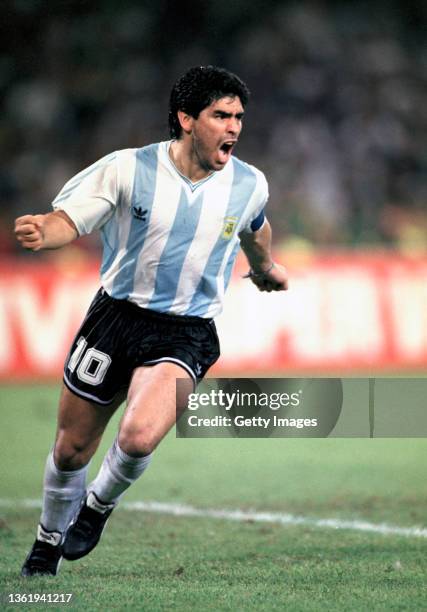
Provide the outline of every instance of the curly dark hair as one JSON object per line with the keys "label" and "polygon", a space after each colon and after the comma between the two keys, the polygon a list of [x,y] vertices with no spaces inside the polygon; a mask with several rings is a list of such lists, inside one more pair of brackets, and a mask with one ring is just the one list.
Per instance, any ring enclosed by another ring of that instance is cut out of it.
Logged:
{"label": "curly dark hair", "polygon": [[182,129],[177,115],[178,109],[197,119],[199,113],[213,102],[225,96],[238,96],[243,106],[247,104],[250,93],[248,87],[239,77],[225,69],[212,66],[200,66],[191,68],[177,80],[171,91],[169,106],[169,128],[171,138],[180,139]]}

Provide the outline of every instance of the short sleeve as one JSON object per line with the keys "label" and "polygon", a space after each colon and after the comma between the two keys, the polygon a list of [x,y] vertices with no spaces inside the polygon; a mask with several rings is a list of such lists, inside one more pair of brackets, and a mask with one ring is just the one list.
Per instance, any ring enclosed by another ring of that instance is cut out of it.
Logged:
{"label": "short sleeve", "polygon": [[66,183],[52,203],[53,210],[63,210],[72,219],[80,235],[84,235],[102,227],[113,213],[118,201],[118,178],[116,153],[112,153],[93,164],[76,175]]}
{"label": "short sleeve", "polygon": [[251,197],[249,213],[241,232],[252,233],[259,230],[265,222],[265,214],[264,210],[266,206],[269,197],[268,184],[264,174],[260,171],[252,167],[256,174],[257,180],[256,186],[252,199]]}

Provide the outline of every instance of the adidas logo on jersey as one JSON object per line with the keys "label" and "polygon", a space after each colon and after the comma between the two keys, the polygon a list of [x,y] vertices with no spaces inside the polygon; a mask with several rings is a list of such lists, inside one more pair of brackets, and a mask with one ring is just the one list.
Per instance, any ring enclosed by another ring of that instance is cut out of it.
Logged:
{"label": "adidas logo on jersey", "polygon": [[133,206],[132,208],[133,212],[133,216],[138,219],[144,221],[146,221],[146,218],[148,211],[147,209],[142,209],[142,207]]}

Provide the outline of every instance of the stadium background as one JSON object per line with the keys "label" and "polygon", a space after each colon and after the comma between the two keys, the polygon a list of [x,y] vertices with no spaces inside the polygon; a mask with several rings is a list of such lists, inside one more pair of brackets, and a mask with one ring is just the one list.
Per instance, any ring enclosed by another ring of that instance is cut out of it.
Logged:
{"label": "stadium background", "polygon": [[14,217],[33,211],[48,211],[53,197],[70,176],[112,150],[139,146],[167,138],[167,102],[174,79],[190,65],[210,63],[226,66],[245,78],[253,93],[237,155],[263,169],[269,180],[271,196],[267,212],[273,224],[276,254],[291,268],[292,290],[287,296],[258,296],[241,276],[242,266],[234,276],[224,316],[218,321],[223,342],[223,358],[216,372],[275,371],[325,371],[356,368],[362,372],[423,370],[427,362],[426,273],[427,226],[426,87],[425,7],[419,2],[265,2],[261,3],[231,2],[144,2],[48,2],[15,0],[4,3],[0,76],[1,100],[0,134],[2,157],[0,175],[1,261],[0,276],[1,378],[57,376],[70,339],[97,283],[98,237],[89,237],[60,252],[33,254],[20,251],[11,232]]}
{"label": "stadium background", "polygon": [[[2,501],[39,498],[45,453],[52,440],[60,371],[69,342],[97,285],[98,238],[87,237],[60,251],[31,254],[18,249],[12,234],[13,218],[29,212],[48,212],[52,198],[69,177],[111,150],[140,146],[167,138],[167,102],[172,82],[190,65],[211,63],[227,67],[246,79],[252,94],[237,155],[265,171],[271,188],[268,214],[273,224],[276,256],[290,267],[291,289],[286,295],[262,295],[241,278],[246,266],[240,259],[219,325],[223,355],[216,374],[308,375],[425,375],[427,365],[427,155],[426,4],[414,1],[335,2],[231,1],[82,1],[6,0],[2,3],[0,81],[0,376],[1,462]],[[130,491],[128,500],[153,499],[213,507],[250,507],[322,517],[359,518],[405,525],[425,524],[425,440],[346,441],[258,440],[204,441],[177,441],[169,437],[144,483]],[[252,577],[243,561],[231,593],[230,609],[257,608],[255,590],[239,591],[238,581],[263,591],[256,575],[282,550],[286,574],[294,584],[281,593],[276,566],[266,588],[276,596],[267,609],[336,609],[354,609],[344,592],[366,610],[371,596],[410,609],[421,609],[417,579],[420,562],[412,544],[334,535],[288,530],[259,533],[253,547],[262,547],[261,561],[251,560]],[[148,518],[152,540],[159,531],[178,530],[176,542],[160,540],[160,548],[173,546],[164,566],[174,572],[180,555],[196,555],[208,568],[197,603],[223,600],[211,586],[217,548],[223,552],[219,566],[248,558],[252,542],[249,525],[223,532],[207,526],[214,550],[204,554],[205,528],[193,524],[181,535],[174,519],[157,524]],[[16,572],[33,534],[37,511],[19,507],[1,514],[0,537],[5,536],[2,574],[16,590]],[[170,573],[145,577],[143,570],[137,580],[154,599],[150,609],[178,607],[186,597],[169,584]],[[101,586],[103,549],[83,569],[82,584],[94,584],[101,604],[108,577]],[[396,562],[416,572],[394,584]],[[301,607],[288,605],[289,591],[301,596]],[[149,545],[141,559],[157,564]],[[402,586],[414,579],[411,599]],[[196,537],[196,550],[184,548],[191,537]],[[96,607],[87,590],[86,609]],[[114,424],[107,434],[104,450],[114,434]],[[389,567],[386,575],[389,592],[379,584]],[[353,595],[362,581],[367,590]],[[126,574],[129,593],[134,580]],[[304,607],[311,597],[313,608]]]}

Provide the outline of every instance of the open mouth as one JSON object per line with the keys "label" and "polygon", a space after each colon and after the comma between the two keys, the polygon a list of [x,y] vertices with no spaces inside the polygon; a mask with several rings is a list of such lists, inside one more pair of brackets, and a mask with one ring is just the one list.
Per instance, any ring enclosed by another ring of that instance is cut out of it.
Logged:
{"label": "open mouth", "polygon": [[224,152],[228,154],[232,149],[235,143],[233,142],[226,142],[221,145],[220,149]]}
{"label": "open mouth", "polygon": [[236,141],[225,141],[219,148],[220,156],[220,160],[224,163],[228,160],[234,147],[236,143]]}

